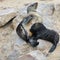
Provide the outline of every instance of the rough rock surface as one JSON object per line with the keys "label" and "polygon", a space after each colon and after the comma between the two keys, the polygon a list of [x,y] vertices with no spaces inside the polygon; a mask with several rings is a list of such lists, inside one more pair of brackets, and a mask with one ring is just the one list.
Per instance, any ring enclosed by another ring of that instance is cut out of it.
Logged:
{"label": "rough rock surface", "polygon": [[[54,9],[54,4],[49,3],[51,4],[47,3],[49,4],[45,3],[42,3],[44,4],[40,3],[37,9],[37,12],[41,15],[45,16],[49,16],[53,15],[55,8]],[[47,12],[48,12],[48,13],[47,14]]]}
{"label": "rough rock surface", "polygon": [[[59,7],[60,9],[59,4],[45,3],[39,3],[37,10],[37,13],[42,17],[43,21],[43,23],[47,28],[55,30],[59,33],[60,33],[60,27],[59,29],[60,23],[60,17],[59,19],[60,15],[59,12],[60,14]],[[25,8],[25,6],[18,11],[18,16],[17,17],[13,22],[13,27],[16,29],[17,26],[23,18],[23,17],[27,15],[27,6],[29,6],[28,4]],[[54,28],[51,28],[52,27]]]}
{"label": "rough rock surface", "polygon": [[[33,51],[24,56],[20,57],[19,60],[26,60],[24,59],[29,60],[47,60],[46,56],[45,56],[38,50],[34,50],[36,51]],[[43,57],[44,57],[44,58],[43,59]]]}
{"label": "rough rock surface", "polygon": [[[1,16],[0,22],[1,20],[0,26],[4,25],[4,24],[10,20],[10,18],[11,18],[16,15],[16,13],[14,9],[16,8],[18,12],[17,14],[18,16],[13,20],[13,24],[12,22],[11,24],[6,26],[2,28],[0,28],[0,60],[19,60],[22,55],[23,59],[25,55],[29,53],[32,57],[31,58],[31,59],[35,59],[35,56],[37,60],[41,60],[39,59],[44,60],[60,60],[60,44],[58,44],[56,49],[53,53],[46,57],[44,54],[46,54],[49,49],[50,49],[51,45],[49,42],[39,40],[40,43],[39,44],[36,48],[32,48],[29,44],[26,43],[20,38],[19,37],[16,33],[16,30],[15,30],[17,26],[22,19],[27,13],[26,14],[26,10],[25,6],[22,5],[25,4],[29,5],[29,1],[30,3],[35,1],[36,0],[31,0],[27,1],[29,0],[24,0],[22,4],[22,0],[2,0],[4,1],[0,2],[0,18]],[[43,19],[43,23],[47,28],[55,30],[60,34],[60,2],[59,4],[60,1],[57,2],[57,0],[53,0],[52,2],[52,0],[50,1],[44,0],[42,3],[42,0],[41,1],[39,0],[37,1],[40,2],[38,7],[37,12],[40,14]],[[8,9],[12,8],[13,7],[13,12]],[[8,8],[6,13],[5,7],[6,8]],[[36,50],[40,50],[38,52],[34,51]],[[4,8],[5,12],[2,12]],[[54,12],[53,9],[53,8],[55,8]],[[51,3],[48,3],[49,2]]]}
{"label": "rough rock surface", "polygon": [[21,60],[37,60],[35,58],[30,55],[26,55],[20,58],[18,59]]}
{"label": "rough rock surface", "polygon": [[15,15],[16,17],[16,13],[15,9],[11,8],[7,8],[0,11],[0,27],[4,25],[9,21],[11,20],[11,17],[12,19]]}

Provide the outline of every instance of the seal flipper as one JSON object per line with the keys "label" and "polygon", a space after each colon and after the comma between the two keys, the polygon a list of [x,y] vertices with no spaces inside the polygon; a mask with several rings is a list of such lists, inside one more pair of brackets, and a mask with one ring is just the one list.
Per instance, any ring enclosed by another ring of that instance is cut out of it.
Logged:
{"label": "seal flipper", "polygon": [[56,48],[59,41],[59,35],[56,33],[53,45],[49,51],[49,53],[53,52]]}
{"label": "seal flipper", "polygon": [[56,48],[56,45],[54,45],[50,48],[49,53],[53,52]]}

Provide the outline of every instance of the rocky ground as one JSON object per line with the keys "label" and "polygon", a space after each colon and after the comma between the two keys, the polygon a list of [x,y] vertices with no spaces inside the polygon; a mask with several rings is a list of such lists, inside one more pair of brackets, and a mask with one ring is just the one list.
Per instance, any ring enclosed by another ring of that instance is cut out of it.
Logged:
{"label": "rocky ground", "polygon": [[[38,47],[37,48],[33,48],[28,44],[26,44],[21,38],[20,39],[16,33],[16,28],[20,21],[22,20],[23,16],[27,15],[26,9],[28,5],[32,4],[30,3],[38,2],[39,4],[38,3],[37,13],[39,13],[43,20],[43,23],[47,28],[52,29],[56,31],[60,34],[60,1],[58,0],[59,1],[55,0],[0,0],[0,60],[60,60],[60,45],[59,43],[56,49],[53,53],[46,57],[46,54],[49,49],[50,48],[52,44],[48,43],[50,42],[43,41],[39,41],[40,43]],[[16,16],[17,14],[17,16],[14,20],[14,21],[10,23],[5,26],[4,26],[6,22],[8,22],[12,17]],[[2,27],[3,26],[5,27]]]}

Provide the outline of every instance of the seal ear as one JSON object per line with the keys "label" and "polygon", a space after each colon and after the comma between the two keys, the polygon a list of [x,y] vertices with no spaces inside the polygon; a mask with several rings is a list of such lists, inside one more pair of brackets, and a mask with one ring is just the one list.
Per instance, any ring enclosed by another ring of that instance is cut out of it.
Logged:
{"label": "seal ear", "polygon": [[28,13],[34,11],[37,9],[38,3],[36,2],[34,3],[29,6],[28,5],[27,12]]}

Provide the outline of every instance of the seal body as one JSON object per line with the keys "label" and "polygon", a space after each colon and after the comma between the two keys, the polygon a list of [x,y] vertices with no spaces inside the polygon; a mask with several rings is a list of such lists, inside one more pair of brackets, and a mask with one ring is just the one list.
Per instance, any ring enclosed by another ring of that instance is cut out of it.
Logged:
{"label": "seal body", "polygon": [[[40,43],[36,40],[40,39],[45,40],[52,43],[53,45],[49,51],[50,53],[54,51],[57,46],[59,39],[59,34],[53,30],[48,29],[43,25],[43,21],[42,17],[38,14],[36,10],[38,5],[37,1],[36,3],[32,4],[33,5],[28,6],[27,11],[27,16],[23,18],[23,19],[19,24],[16,29],[16,31],[19,37],[21,38],[28,43],[31,43],[29,44],[33,47],[35,47]],[[31,36],[30,34],[31,32]],[[29,34],[29,32],[30,32],[30,33]]]}

